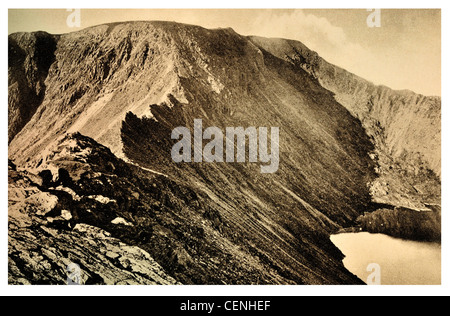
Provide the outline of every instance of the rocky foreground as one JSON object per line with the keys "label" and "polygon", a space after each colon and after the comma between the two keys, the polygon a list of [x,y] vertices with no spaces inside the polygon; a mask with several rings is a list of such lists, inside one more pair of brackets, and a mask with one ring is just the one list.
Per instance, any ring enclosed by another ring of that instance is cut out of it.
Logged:
{"label": "rocky foreground", "polygon": [[[178,185],[167,178],[128,164],[114,156],[107,148],[80,134],[73,134],[63,138],[35,171],[37,175],[18,169],[13,163],[9,163],[9,282],[13,284],[66,284],[66,267],[73,262],[81,266],[84,284],[210,284],[293,283],[292,278],[301,281],[298,271],[288,270],[289,266],[280,267],[274,257],[270,257],[256,248],[245,232],[237,232],[223,219],[214,203],[206,196],[201,196],[190,189]],[[334,271],[334,278],[358,283],[356,278],[349,277],[340,263],[342,255],[330,246],[330,253],[337,259],[326,264]],[[304,245],[310,259],[320,264],[326,253],[319,249],[313,250]],[[284,259],[295,267],[298,259]],[[311,274],[311,278],[318,278],[318,274]],[[279,247],[268,243],[268,247]]]}

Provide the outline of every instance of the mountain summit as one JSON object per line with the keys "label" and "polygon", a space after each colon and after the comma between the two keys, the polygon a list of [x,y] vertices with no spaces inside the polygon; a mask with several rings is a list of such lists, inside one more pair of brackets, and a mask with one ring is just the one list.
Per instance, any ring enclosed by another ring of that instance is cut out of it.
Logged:
{"label": "mountain summit", "polygon": [[[323,60],[319,55],[296,41],[241,36],[231,29],[211,30],[196,26],[165,22],[129,22],[102,25],[69,34],[17,33],[9,36],[8,102],[9,110],[9,265],[10,283],[62,283],[65,275],[64,265],[72,261],[80,265],[87,283],[124,283],[243,284],[362,284],[360,280],[343,267],[343,254],[329,241],[330,234],[350,227],[413,239],[440,240],[440,99],[379,87]],[[195,119],[202,119],[205,127],[279,127],[279,169],[274,174],[262,174],[257,164],[234,162],[174,163],[170,155],[175,141],[170,132],[181,126],[192,130]],[[370,216],[391,225],[368,225]],[[76,247],[71,249],[70,242],[89,248],[89,254]],[[418,221],[416,211],[425,211]]]}

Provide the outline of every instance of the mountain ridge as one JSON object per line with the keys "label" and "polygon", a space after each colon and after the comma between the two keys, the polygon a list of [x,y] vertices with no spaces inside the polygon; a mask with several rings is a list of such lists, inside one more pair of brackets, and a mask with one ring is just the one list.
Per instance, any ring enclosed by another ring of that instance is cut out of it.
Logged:
{"label": "mountain ridge", "polygon": [[[384,110],[391,99],[380,97],[369,104],[370,92],[353,99],[352,93],[364,91],[356,79],[348,78],[301,43],[242,36],[229,29],[209,30],[201,27],[168,22],[134,22],[106,24],[71,33],[58,35],[54,55],[44,79],[45,94],[28,121],[20,113],[29,111],[26,104],[28,88],[18,89],[18,73],[32,74],[40,53],[17,54],[13,48],[30,46],[21,34],[11,35],[9,79],[10,134],[9,157],[17,166],[45,180],[44,191],[53,192],[54,181],[61,176],[69,180],[61,185],[69,192],[75,191],[84,202],[91,196],[103,196],[121,203],[102,206],[96,204],[98,215],[77,216],[77,205],[83,209],[89,207],[73,200],[65,203],[76,224],[98,226],[121,240],[145,250],[175,281],[187,284],[253,283],[270,284],[361,284],[359,280],[342,267],[342,255],[329,240],[329,234],[364,222],[365,212],[377,210],[380,204],[421,209],[440,200],[440,160],[422,154],[424,137],[406,146],[395,143],[404,138],[404,131],[398,135]],[[202,118],[205,126],[280,126],[280,169],[274,176],[262,175],[252,164],[228,163],[175,164],[170,158],[171,132],[177,126],[192,128],[193,120]],[[117,229],[110,224],[109,212],[131,224],[146,224],[144,242],[132,228]],[[432,128],[434,137],[440,133],[437,109],[413,117],[419,118],[431,114],[425,127]],[[147,192],[152,183],[162,192],[154,197]],[[88,182],[99,178],[107,187],[102,188]],[[133,187],[129,204],[122,195]],[[112,151],[93,156],[104,145]],[[156,216],[161,208],[163,204],[168,218]],[[99,158],[103,168],[90,171]],[[90,148],[86,157],[78,156],[85,148]],[[57,228],[70,235],[71,227]],[[27,214],[36,205],[18,211]],[[394,155],[398,147],[407,154]],[[396,222],[391,213],[383,218]],[[117,177],[123,182],[104,182]],[[227,265],[226,271],[218,272],[221,265]],[[60,206],[52,212],[63,214]],[[379,91],[367,85],[367,91]],[[112,165],[130,172],[124,173]]]}

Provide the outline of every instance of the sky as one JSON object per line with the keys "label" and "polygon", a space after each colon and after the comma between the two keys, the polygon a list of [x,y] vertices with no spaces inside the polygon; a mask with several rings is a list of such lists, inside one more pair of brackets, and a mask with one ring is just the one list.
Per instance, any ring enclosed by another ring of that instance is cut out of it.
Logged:
{"label": "sky", "polygon": [[240,34],[287,38],[301,41],[328,61],[375,83],[385,85],[397,90],[406,89],[426,95],[441,95],[441,11],[437,9],[412,9],[404,10],[382,9],[379,16],[380,27],[369,27],[367,21],[371,13],[365,9],[126,9],[81,9],[80,14],[80,27],[69,27],[66,21],[72,12],[62,9],[8,9],[8,33],[40,30],[55,34],[67,33],[95,25],[112,22],[140,20],[165,20],[198,25],[208,28],[231,27]]}

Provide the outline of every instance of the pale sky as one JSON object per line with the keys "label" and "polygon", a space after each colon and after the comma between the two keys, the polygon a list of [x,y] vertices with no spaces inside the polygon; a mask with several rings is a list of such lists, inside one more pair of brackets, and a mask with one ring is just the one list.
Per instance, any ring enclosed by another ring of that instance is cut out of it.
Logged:
{"label": "pale sky", "polygon": [[300,9],[290,10],[278,9],[274,10],[262,9],[132,9],[89,9],[81,10],[81,27],[69,28],[65,20],[72,13],[62,9],[51,10],[47,9],[10,9],[8,23],[10,33],[21,31],[36,31],[40,30],[55,34],[67,33],[91,26],[111,22],[141,20],[165,20],[198,25],[209,28],[230,27],[242,35],[256,35],[268,37],[279,37],[299,40],[330,62],[344,68],[377,84],[382,84],[395,89],[407,89],[427,95],[441,95],[441,11],[416,9],[412,10],[381,10],[381,27],[369,28],[366,21],[371,12],[359,9],[350,10],[338,9]]}

